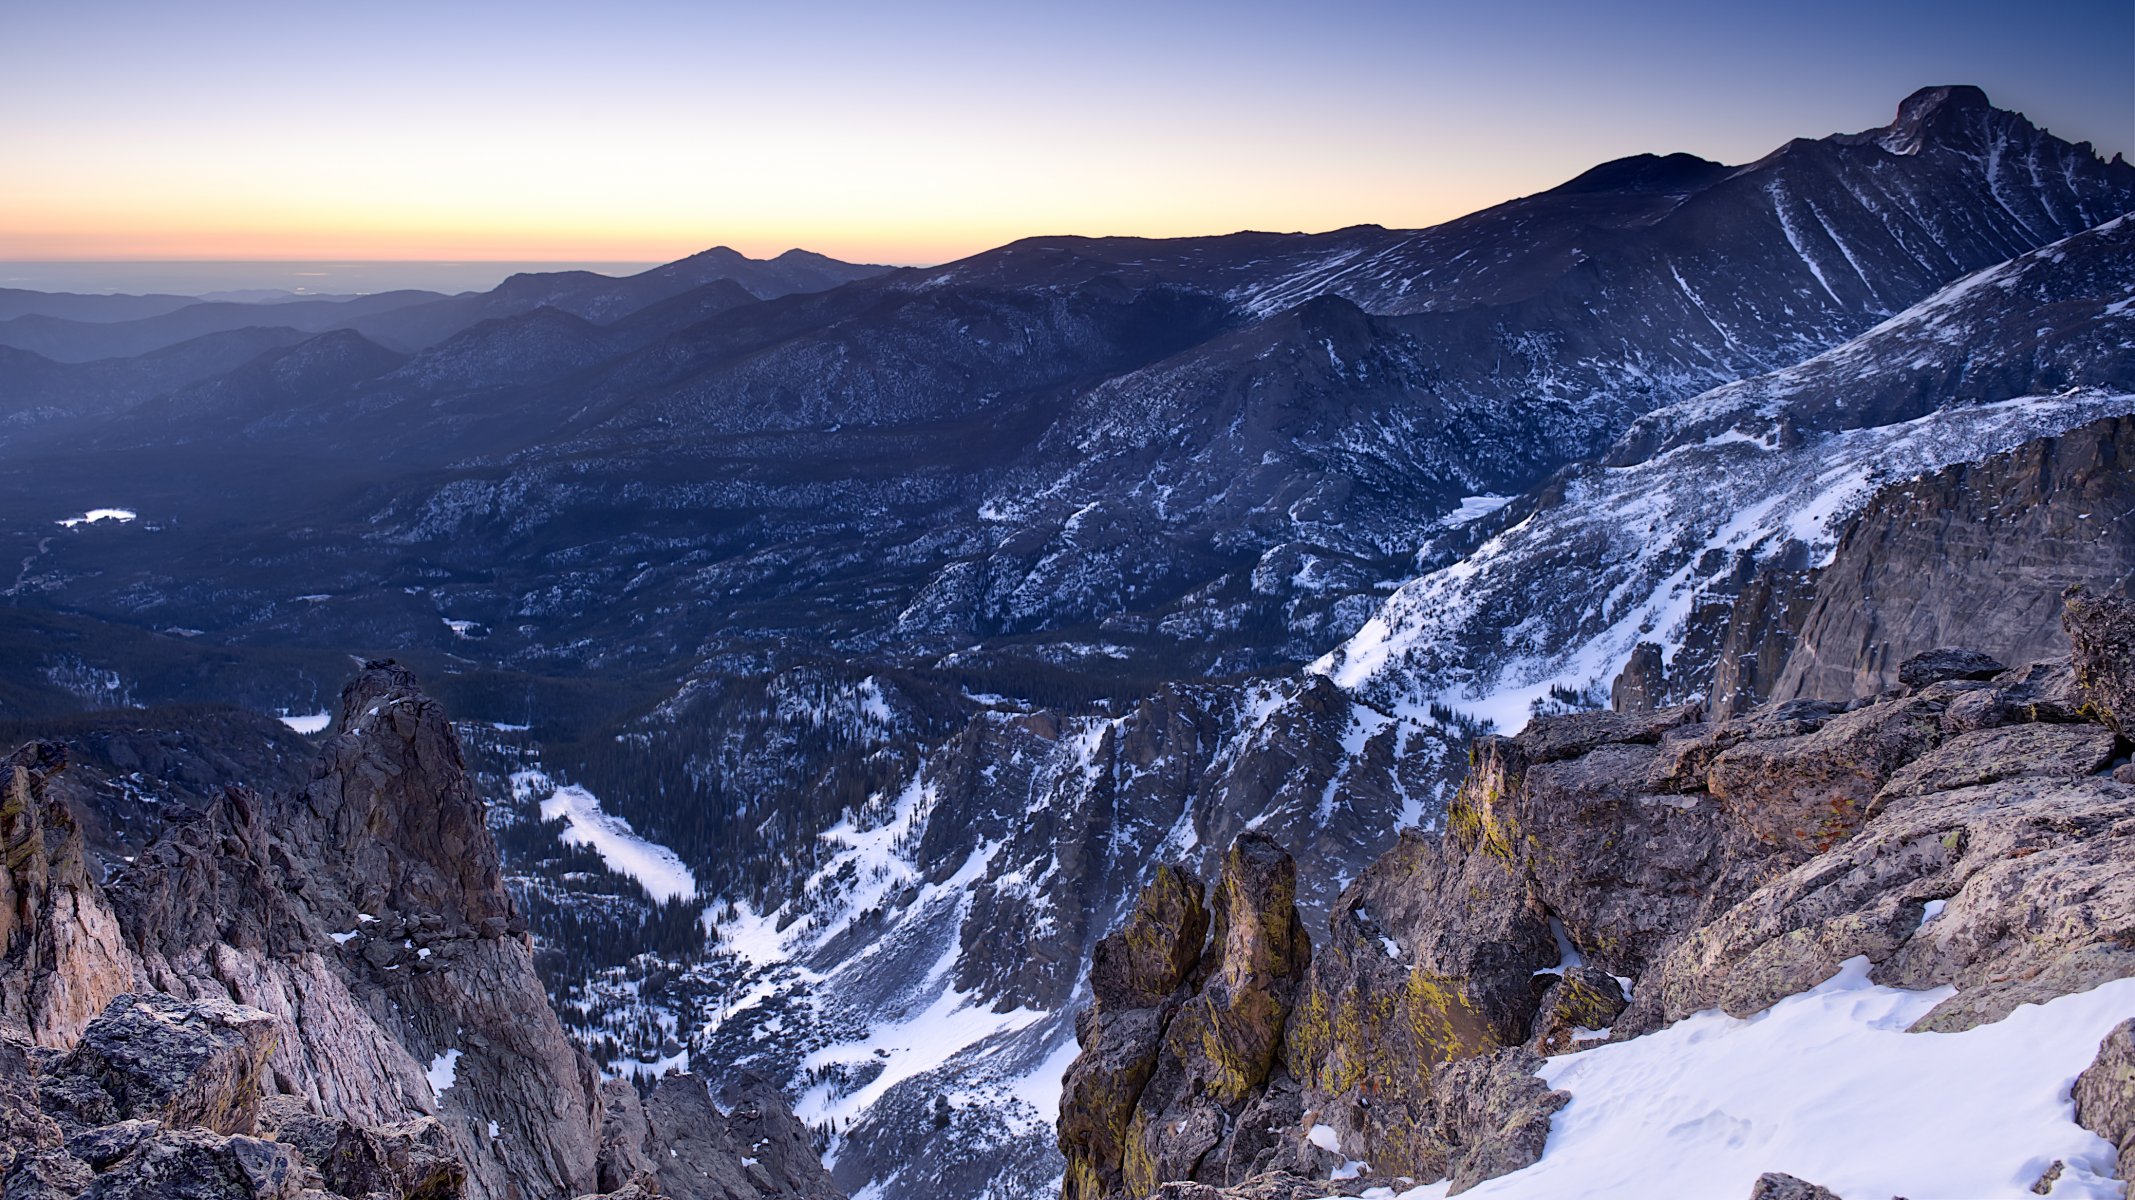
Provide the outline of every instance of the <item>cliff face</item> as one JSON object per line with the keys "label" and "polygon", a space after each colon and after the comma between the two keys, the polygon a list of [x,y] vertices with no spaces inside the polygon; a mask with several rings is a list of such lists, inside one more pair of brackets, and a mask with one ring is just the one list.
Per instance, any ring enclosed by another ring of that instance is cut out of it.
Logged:
{"label": "cliff face", "polygon": [[[1768,704],[1739,717],[1708,721],[1697,707],[1539,718],[1518,736],[1480,738],[1442,834],[1411,833],[1344,891],[1309,959],[1246,990],[1222,985],[1199,887],[1185,872],[1162,872],[1092,968],[1096,1003],[1078,1027],[1084,1052],[1069,1074],[1060,1127],[1071,1199],[1166,1196],[1297,1196],[1338,1170],[1358,1188],[1451,1178],[1454,1192],[1537,1161],[1563,1097],[1534,1076],[1542,1058],[1597,1040],[1633,1039],[1712,1007],[1745,1017],[1833,978],[1849,960],[1866,960],[1870,979],[1906,989],[1951,988],[1912,1027],[1952,1033],[1999,1021],[2018,1009],[2135,976],[2135,795],[2118,726],[2135,678],[2135,605],[2075,591],[2057,609],[2075,653],[2009,669],[1980,653],[1937,650],[1898,664],[1892,689],[1877,698]],[[1241,840],[1213,907],[1254,899],[1227,924],[1272,931],[1295,919],[1291,888],[1233,886],[1275,848]],[[2125,1049],[2109,1042],[2088,1083],[2085,1124],[2125,1144]],[[1210,1035],[1195,1012],[1265,1013],[1281,1030],[1274,1058],[1228,1053],[1261,1040]],[[1183,1106],[1166,1075],[1198,1081]]]}
{"label": "cliff face", "polygon": [[2135,594],[2135,419],[2123,417],[2100,421],[1974,464],[1954,466],[1884,492],[1849,526],[1830,564],[1815,574],[1814,591],[1783,669],[1764,696],[1775,699],[1876,694],[1897,685],[1897,666],[1914,655],[1941,646],[1986,646],[2009,662],[2023,662],[2065,649],[2058,623],[2058,595],[2068,585],[2084,584],[2127,597]]}
{"label": "cliff face", "polygon": [[134,973],[133,958],[121,942],[117,920],[95,885],[82,834],[67,806],[48,795],[47,784],[66,764],[64,748],[48,744],[25,745],[0,766],[6,777],[0,780],[0,1025],[17,1024],[40,1046],[70,1045],[106,1003],[127,989]]}
{"label": "cliff face", "polygon": [[[650,1124],[613,1094],[604,1097],[590,1062],[567,1041],[534,970],[525,925],[501,883],[498,855],[447,716],[401,667],[373,662],[342,693],[337,723],[304,787],[277,796],[230,788],[196,819],[173,827],[101,887],[91,876],[80,833],[52,782],[65,760],[56,746],[33,744],[15,755],[0,817],[8,848],[0,920],[0,1114],[34,1153],[0,1166],[9,1194],[36,1181],[39,1196],[163,1194],[175,1172],[223,1180],[206,1195],[292,1196],[301,1191],[503,1200],[564,1197],[639,1184],[683,1197],[835,1196],[801,1129],[774,1093],[746,1096],[730,1114],[715,1106],[701,1081],[675,1075],[655,1093]],[[755,1154],[776,1139],[778,1155]]]}

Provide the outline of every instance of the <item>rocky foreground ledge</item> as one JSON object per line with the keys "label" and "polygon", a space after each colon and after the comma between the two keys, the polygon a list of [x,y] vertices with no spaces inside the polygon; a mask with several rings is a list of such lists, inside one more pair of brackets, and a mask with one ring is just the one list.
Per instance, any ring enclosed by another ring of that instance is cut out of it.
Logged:
{"label": "rocky foreground ledge", "polygon": [[[1250,834],[1233,845],[1211,896],[1188,871],[1163,868],[1125,924],[1099,947],[1059,1124],[1068,1199],[1276,1200],[1450,1181],[1449,1195],[1538,1162],[1566,1095],[1536,1077],[1544,1056],[1654,1032],[1706,1009],[1746,1017],[1833,979],[1850,960],[1866,960],[1873,982],[1908,989],[1953,988],[1910,1028],[1954,1032],[2003,1020],[2016,1009],[2135,976],[2135,772],[2125,757],[2135,724],[2135,607],[2072,591],[2062,617],[2073,655],[2010,669],[1975,651],[1936,651],[1906,663],[1897,690],[1854,702],[1795,701],[1712,722],[1694,705],[1657,712],[1599,712],[1538,719],[1518,736],[1480,738],[1442,834],[1411,833],[1344,891],[1317,946],[1297,927],[1295,867],[1277,844]],[[2076,1120],[2117,1148],[2120,1179],[2135,1178],[2135,1021],[2114,1029],[2073,1091]],[[1813,1183],[1771,1173],[1754,1190],[1768,1200],[1830,1196]],[[2058,1161],[2033,1189],[2050,1195]]]}
{"label": "rocky foreground ledge", "polygon": [[526,926],[501,883],[498,856],[447,716],[400,666],[372,662],[343,690],[337,722],[304,788],[281,796],[231,789],[194,820],[175,827],[109,880],[96,880],[62,786],[66,751],[55,743],[24,746],[0,768],[0,1194],[11,1200],[142,1197],[532,1200],[594,1193],[732,1200],[837,1197],[802,1127],[771,1087],[751,1084],[716,1103],[700,1079],[671,1074],[644,1099],[625,1082],[600,1082],[589,1060],[567,1041],[534,971]]}

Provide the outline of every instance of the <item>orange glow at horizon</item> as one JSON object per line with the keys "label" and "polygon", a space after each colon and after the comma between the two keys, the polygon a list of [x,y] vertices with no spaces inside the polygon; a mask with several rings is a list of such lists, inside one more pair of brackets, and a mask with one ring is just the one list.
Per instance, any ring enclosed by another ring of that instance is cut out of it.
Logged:
{"label": "orange glow at horizon", "polygon": [[1558,0],[1481,7],[1433,0],[1328,0],[1308,10],[1270,0],[1083,0],[1076,6],[1002,6],[947,0],[892,6],[804,0],[769,7],[718,0],[621,0],[599,7],[548,0],[374,0],[362,6],[287,5],[262,0],[73,0],[63,5],[15,5],[0,15],[0,259],[668,261],[721,243],[757,256],[799,247],[854,261],[940,263],[1026,236],[1053,234],[1169,236],[1431,224],[1552,186],[1604,160],[1651,151],[1748,162],[1795,136],[1857,130],[1887,121],[1900,98],[1923,83],[1978,82],[1999,102],[2110,152],[2135,148],[2126,0],[2083,0],[1953,17],[1939,0],[1898,0],[1866,10],[1835,0],[1721,11],[1685,0],[1651,0],[1637,11]]}

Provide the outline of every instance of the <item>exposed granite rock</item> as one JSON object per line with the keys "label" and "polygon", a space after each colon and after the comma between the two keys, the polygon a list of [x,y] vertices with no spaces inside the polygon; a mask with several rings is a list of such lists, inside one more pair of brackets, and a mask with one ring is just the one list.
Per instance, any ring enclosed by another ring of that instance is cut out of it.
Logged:
{"label": "exposed granite rock", "polygon": [[2135,737],[2135,606],[2120,598],[2071,587],[2064,599],[2064,624],[2073,652],[2073,665],[2082,696],[2099,720],[2124,736]]}
{"label": "exposed granite rock", "polygon": [[1337,1189],[1323,1181],[1308,1180],[1286,1172],[1268,1172],[1247,1179],[1239,1183],[1221,1187],[1195,1182],[1167,1182],[1155,1194],[1160,1200],[1319,1200]]}
{"label": "exposed granite rock", "polygon": [[450,1136],[435,1120],[425,1119],[371,1129],[301,1110],[286,1096],[270,1106],[263,1122],[275,1143],[291,1147],[318,1173],[325,1189],[356,1200],[380,1194],[411,1200],[455,1200],[462,1195],[468,1172],[454,1151]]}
{"label": "exposed granite rock", "polygon": [[1081,1052],[1065,1076],[1057,1135],[1067,1166],[1063,1194],[1068,1200],[1092,1200],[1121,1193],[1128,1129],[1143,1090],[1154,1071],[1165,1027],[1184,998],[1183,988],[1201,958],[1207,939],[1208,919],[1200,881],[1183,868],[1167,865],[1160,867],[1121,929],[1103,938],[1094,950],[1091,974],[1093,1004],[1078,1015],[1076,1033]]}
{"label": "exposed granite rock", "polygon": [[1758,1179],[1750,1194],[1750,1200],[1842,1200],[1836,1194],[1824,1188],[1783,1173],[1766,1173]]}
{"label": "exposed granite rock", "polygon": [[612,1195],[656,1195],[688,1200],[843,1200],[813,1149],[806,1127],[791,1113],[777,1090],[761,1079],[750,1079],[726,1097],[726,1112],[715,1103],[703,1079],[680,1072],[663,1077],[642,1104],[627,1084],[603,1090],[611,1120],[605,1131],[600,1175],[603,1190]]}
{"label": "exposed granite rock", "polygon": [[51,782],[67,765],[64,747],[51,743],[30,743],[0,764],[0,1026],[16,1024],[41,1046],[69,1046],[108,1003],[131,986],[136,966],[121,937],[119,925],[95,884],[81,831],[65,802],[49,790]]}
{"label": "exposed granite rock", "polygon": [[94,1183],[94,1175],[89,1166],[64,1150],[44,1149],[31,1151],[16,1161],[5,1180],[5,1187],[0,1193],[7,1200],[73,1200]]}
{"label": "exposed granite rock", "polygon": [[295,1200],[315,1177],[295,1148],[246,1136],[225,1137],[200,1129],[176,1129],[165,1127],[142,1139],[127,1155],[100,1172],[81,1194],[85,1200],[115,1200],[151,1197],[166,1200]]}
{"label": "exposed granite rock", "polygon": [[1195,972],[1196,991],[1179,1005],[1164,1030],[1160,1052],[1128,1125],[1121,1170],[1127,1193],[1145,1197],[1163,1182],[1178,1180],[1225,1183],[1255,1174],[1278,1144],[1268,1116],[1247,1119],[1241,1115],[1262,1093],[1277,1065],[1289,1012],[1310,961],[1309,943],[1297,914],[1295,866],[1289,855],[1267,837],[1248,833],[1232,844],[1210,903],[1210,942]]}
{"label": "exposed granite rock", "polygon": [[1650,642],[1642,642],[1637,645],[1611,687],[1611,707],[1615,712],[1625,714],[1649,713],[1662,705],[1667,695],[1667,681],[1661,646]]}
{"label": "exposed granite rock", "polygon": [[1287,1022],[1310,961],[1310,945],[1297,914],[1295,862],[1269,839],[1249,832],[1232,845],[1212,897],[1204,909],[1199,882],[1184,869],[1165,867],[1144,891],[1124,927],[1100,943],[1091,974],[1095,1003],[1077,1019],[1082,1053],[1067,1073],[1058,1137],[1068,1165],[1064,1194],[1070,1200],[1149,1196],[1169,1182],[1236,1183],[1268,1168],[1295,1121],[1296,1082],[1287,1079],[1282,1053]]}
{"label": "exposed granite rock", "polygon": [[[1856,837],[1776,880],[1678,945],[1640,985],[1619,1029],[1643,1031],[1711,1006],[1743,1017],[1829,978],[1850,956],[1867,955],[1879,982],[1915,989],[1954,984],[1959,992],[1923,1017],[1919,1028],[1954,1030],[1998,1019],[2016,1007],[2135,973],[2135,788],[2099,777],[2070,780],[2026,778],[1895,801]],[[1930,901],[1942,901],[1940,913],[1923,922]]]}
{"label": "exposed granite rock", "polygon": [[0,1181],[6,1180],[17,1159],[38,1151],[56,1150],[63,1144],[64,1134],[60,1126],[42,1111],[38,1101],[37,1083],[26,1045],[0,1035]]}
{"label": "exposed granite rock", "polygon": [[255,1129],[268,1060],[277,1040],[277,1024],[269,1014],[210,997],[187,1003],[160,994],[127,994],[119,997],[85,1030],[77,1046],[47,1072],[46,1107],[67,1124],[77,1128],[145,1118],[178,1128],[201,1128],[224,1134],[248,1134]]}
{"label": "exposed granite rock", "polygon": [[1919,689],[1937,683],[1953,680],[1990,680],[2005,670],[2005,666],[1990,656],[1975,650],[1943,647],[1915,654],[1900,664],[1897,673],[1898,683],[1907,689]]}
{"label": "exposed granite rock", "polygon": [[1893,772],[1935,745],[1941,737],[1942,704],[1923,698],[1870,706],[1831,717],[1813,731],[1794,736],[1746,740],[1713,758],[1707,778],[1708,787],[1760,840],[1787,849],[1811,853],[1826,850],[1859,828],[1874,797]]}
{"label": "exposed granite rock", "polygon": [[2135,1019],[2117,1025],[2103,1040],[2094,1062],[2077,1079],[2073,1088],[2076,1122],[2116,1146],[2118,1176],[2123,1180],[2135,1180]]}
{"label": "exposed granite rock", "polygon": [[651,1129],[638,1091],[629,1081],[611,1078],[601,1085],[600,1094],[603,1105],[603,1118],[595,1171],[596,1185],[602,1193],[616,1193],[655,1174],[655,1165],[647,1153],[651,1137]]}
{"label": "exposed granite rock", "polygon": [[1893,773],[1870,806],[1876,812],[1896,799],[2023,777],[2072,778],[2094,774],[2109,765],[2115,756],[2117,740],[2113,732],[2096,725],[2027,723],[1959,733]]}
{"label": "exposed granite rock", "polygon": [[1438,1099],[1435,1124],[1437,1136],[1447,1148],[1448,1195],[1459,1194],[1482,1182],[1527,1167],[1540,1159],[1548,1136],[1551,1116],[1571,1100],[1568,1093],[1550,1090],[1535,1074],[1542,1060],[1527,1050],[1517,1048],[1442,1064],[1432,1071],[1432,1091]]}
{"label": "exposed granite rock", "polygon": [[1949,695],[1942,720],[1945,734],[1954,734],[2027,722],[2082,723],[2084,699],[2076,682],[2072,660],[2066,655],[2035,661],[1999,674],[1985,686]]}

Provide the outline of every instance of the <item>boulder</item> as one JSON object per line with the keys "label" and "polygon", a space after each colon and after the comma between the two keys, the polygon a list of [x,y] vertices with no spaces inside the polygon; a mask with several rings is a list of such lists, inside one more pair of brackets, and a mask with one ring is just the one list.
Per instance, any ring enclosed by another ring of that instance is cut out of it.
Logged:
{"label": "boulder", "polygon": [[1905,798],[2022,777],[2077,778],[2097,773],[2112,762],[2118,742],[2113,732],[2098,725],[2026,723],[1959,733],[1894,772],[1871,803],[1871,812],[1878,812]]}
{"label": "boulder", "polygon": [[1859,829],[1874,798],[1893,773],[1934,746],[1941,739],[1942,704],[1917,698],[1893,703],[1871,705],[1824,719],[1813,732],[1770,738],[1752,737],[1716,755],[1709,768],[1707,786],[1760,840],[1785,849],[1811,853],[1826,850]]}
{"label": "boulder", "polygon": [[276,1042],[277,1023],[269,1014],[219,999],[185,1001],[159,994],[127,994],[116,998],[84,1032],[79,1044],[53,1067],[44,1094],[63,1122],[82,1127],[140,1118],[179,1128],[196,1127],[224,1135],[252,1132],[259,1113],[266,1066]]}
{"label": "boulder", "polygon": [[1605,1031],[1628,1005],[1618,981],[1606,972],[1582,965],[1568,968],[1543,993],[1533,1025],[1529,1047],[1534,1053],[1547,1056],[1579,1049],[1582,1031]]}
{"label": "boulder", "polygon": [[1987,655],[1974,650],[1951,648],[1939,648],[1913,655],[1902,662],[1898,669],[1898,681],[1904,688],[1917,690],[1936,683],[1953,680],[1989,680],[2006,669],[2000,662]]}
{"label": "boulder", "polygon": [[2120,1023],[2104,1038],[2094,1062],[2079,1075],[2072,1089],[2077,1123],[2102,1137],[2117,1148],[2117,1173],[2122,1180],[2135,1180],[2135,1019]]}
{"label": "boulder", "polygon": [[276,1111],[270,1106],[273,1140],[296,1151],[317,1172],[328,1190],[353,1200],[381,1194],[408,1200],[456,1200],[463,1195],[467,1178],[466,1167],[455,1154],[449,1134],[434,1120],[420,1120],[373,1128],[360,1127],[344,1120],[301,1110]]}
{"label": "boulder", "polygon": [[37,1152],[57,1150],[65,1139],[61,1127],[41,1110],[30,1055],[22,1042],[0,1035],[0,1181],[4,1181],[17,1160]]}
{"label": "boulder", "polygon": [[6,1200],[74,1200],[96,1181],[91,1167],[62,1149],[32,1150],[18,1158],[4,1178]]}
{"label": "boulder", "polygon": [[1834,1192],[1784,1173],[1766,1173],[1757,1180],[1750,1194],[1750,1200],[1842,1200]]}
{"label": "boulder", "polygon": [[84,1200],[118,1200],[150,1196],[161,1200],[296,1200],[315,1178],[295,1148],[246,1136],[227,1137],[202,1129],[163,1129],[142,1140],[128,1155],[97,1174],[83,1195]]}

